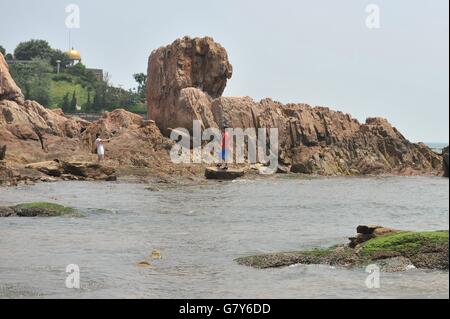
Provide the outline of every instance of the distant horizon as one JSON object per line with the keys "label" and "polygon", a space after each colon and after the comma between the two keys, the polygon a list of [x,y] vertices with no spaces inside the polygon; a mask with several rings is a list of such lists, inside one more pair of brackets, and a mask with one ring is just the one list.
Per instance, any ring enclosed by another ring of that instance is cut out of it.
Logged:
{"label": "distant horizon", "polygon": [[[81,52],[83,61],[88,68],[100,68],[109,73],[113,84],[128,89],[138,86],[132,77],[134,73],[147,73],[147,60],[152,51],[186,35],[193,37],[211,36],[226,49],[234,70],[223,96],[248,96],[257,101],[267,97],[285,103],[305,103],[313,106],[320,105],[350,114],[361,122],[370,117],[384,117],[412,142],[440,141],[449,140],[449,41],[448,0],[437,0],[432,2],[399,0],[395,2],[378,0],[380,28],[370,29],[367,25],[369,1],[350,0],[344,4],[329,0],[309,1],[286,0],[276,3],[266,0],[243,2],[231,0],[224,4],[200,0],[197,6],[181,1],[160,2],[131,0],[125,3],[111,3],[104,0],[94,1],[79,0],[72,2],[80,7],[80,28],[70,30],[72,46]],[[17,0],[13,3],[0,2],[0,11],[12,13],[2,17],[0,33],[0,44],[11,54],[18,43],[32,39],[47,40],[51,46],[65,51],[69,49],[69,31],[65,24],[67,2]]]}

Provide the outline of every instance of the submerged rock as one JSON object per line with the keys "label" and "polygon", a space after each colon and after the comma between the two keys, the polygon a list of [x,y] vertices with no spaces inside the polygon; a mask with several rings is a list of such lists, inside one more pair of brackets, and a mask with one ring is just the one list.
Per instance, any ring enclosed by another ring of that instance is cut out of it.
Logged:
{"label": "submerged rock", "polygon": [[162,259],[162,256],[160,251],[156,249],[152,251],[151,256],[152,259]]}
{"label": "submerged rock", "polygon": [[141,261],[136,264],[138,267],[148,269],[154,268],[154,266],[149,262],[145,260],[143,261]]}
{"label": "submerged rock", "polygon": [[[259,268],[271,268],[289,266],[295,264],[322,264],[347,267],[362,266],[370,264],[378,264],[383,271],[401,271],[414,268],[448,270],[449,268],[449,231],[418,232],[394,231],[370,239],[358,245],[354,248],[347,246],[338,246],[304,251],[281,253],[276,253],[246,257],[239,258],[236,260],[239,264]],[[361,234],[366,236],[371,234]]]}
{"label": "submerged rock", "polygon": [[0,217],[7,217],[14,216],[15,214],[15,212],[13,208],[9,207],[0,207]]}
{"label": "submerged rock", "polygon": [[52,203],[40,202],[35,202],[33,203],[19,204],[19,205],[8,207],[0,207],[0,217],[11,217],[15,216],[22,217],[43,217],[70,216],[78,216],[80,215],[78,211],[72,208]]}

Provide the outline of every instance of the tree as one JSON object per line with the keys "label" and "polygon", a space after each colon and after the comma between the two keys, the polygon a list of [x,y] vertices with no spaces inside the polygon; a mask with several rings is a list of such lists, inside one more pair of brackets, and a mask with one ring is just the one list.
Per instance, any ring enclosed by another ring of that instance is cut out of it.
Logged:
{"label": "tree", "polygon": [[9,61],[13,60],[13,58],[12,54],[8,53],[9,54],[6,54],[5,58],[8,62]]}
{"label": "tree", "polygon": [[66,68],[66,66],[70,64],[70,60],[68,55],[62,51],[58,49],[54,49],[56,50],[52,50],[50,58],[50,64],[54,67],[58,66],[57,65],[57,60],[61,61],[60,65],[62,70]]}
{"label": "tree", "polygon": [[0,45],[0,52],[4,57],[6,55],[6,51],[4,47]]}
{"label": "tree", "polygon": [[89,89],[87,97],[87,101],[84,108],[85,108],[86,111],[89,111],[91,108],[91,93]]}
{"label": "tree", "polygon": [[41,59],[50,60],[53,52],[53,50],[50,46],[47,41],[43,40],[29,40],[31,41],[22,42],[17,46],[14,52],[15,58],[19,60],[31,60],[37,58]]}
{"label": "tree", "polygon": [[20,63],[10,65],[10,72],[15,81],[19,86],[24,94],[26,99],[35,100],[43,105],[48,105],[50,101],[50,78],[48,74],[52,71],[52,68],[47,61],[39,59],[34,59],[29,63],[24,64]]}
{"label": "tree", "polygon": [[65,113],[70,111],[69,92],[68,94],[67,92],[63,98],[63,101],[61,107],[63,111],[64,113],[65,111]]}
{"label": "tree", "polygon": [[137,82],[139,86],[138,88],[144,88],[146,85],[147,79],[147,75],[143,73],[136,73],[138,74],[134,74],[133,76],[136,82]]}
{"label": "tree", "polygon": [[50,89],[48,84],[46,83],[42,83],[37,85],[33,84],[31,88],[30,99],[33,100],[37,101],[39,104],[44,105],[49,105],[50,103]]}
{"label": "tree", "polygon": [[77,111],[77,104],[76,91],[74,91],[72,97],[72,99],[70,103],[70,108],[69,112],[74,113]]}
{"label": "tree", "polygon": [[146,98],[146,89],[147,79],[147,75],[143,73],[136,73],[138,74],[134,74],[133,76],[135,80],[138,84],[138,93],[140,97],[141,101],[141,102],[145,102]]}
{"label": "tree", "polygon": [[68,69],[68,73],[73,75],[76,76],[85,76],[87,71],[85,65],[81,63],[77,63],[77,64],[73,66]]}

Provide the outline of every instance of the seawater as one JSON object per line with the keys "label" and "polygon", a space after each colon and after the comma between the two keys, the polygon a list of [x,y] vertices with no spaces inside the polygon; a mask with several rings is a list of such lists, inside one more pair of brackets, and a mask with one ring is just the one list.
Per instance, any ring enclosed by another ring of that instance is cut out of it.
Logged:
{"label": "seawater", "polygon": [[[278,269],[259,270],[238,265],[234,260],[238,257],[262,253],[297,250],[329,246],[340,243],[346,243],[358,224],[377,224],[407,230],[449,230],[449,179],[434,177],[308,178],[292,178],[279,176],[259,179],[175,187],[157,192],[148,191],[146,184],[87,182],[59,182],[0,189],[0,206],[35,201],[48,201],[79,208],[85,217],[27,218],[0,218],[0,298],[449,298],[449,272],[415,270],[399,273],[381,273],[380,289],[368,289],[365,284],[367,273],[362,269],[348,269],[337,267],[300,265]],[[71,263],[80,267],[81,289],[66,289],[66,267]],[[137,264],[151,254],[155,248],[161,252],[162,259],[151,261],[153,268],[141,268]]]}

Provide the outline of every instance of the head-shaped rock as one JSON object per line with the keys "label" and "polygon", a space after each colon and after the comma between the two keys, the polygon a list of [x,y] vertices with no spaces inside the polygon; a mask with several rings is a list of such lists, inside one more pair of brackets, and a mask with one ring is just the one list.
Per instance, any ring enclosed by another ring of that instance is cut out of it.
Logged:
{"label": "head-shaped rock", "polygon": [[[227,51],[210,37],[196,38],[184,37],[165,47],[160,48],[152,52],[149,58],[148,67],[147,97],[148,109],[150,118],[156,121],[157,125],[163,130],[169,127],[175,127],[179,124],[174,115],[181,113],[179,99],[183,89],[192,88],[199,90],[206,95],[203,99],[208,98],[217,98],[221,96],[226,86],[228,80],[232,75],[232,67],[228,60]],[[195,111],[190,112],[195,120]]]}

